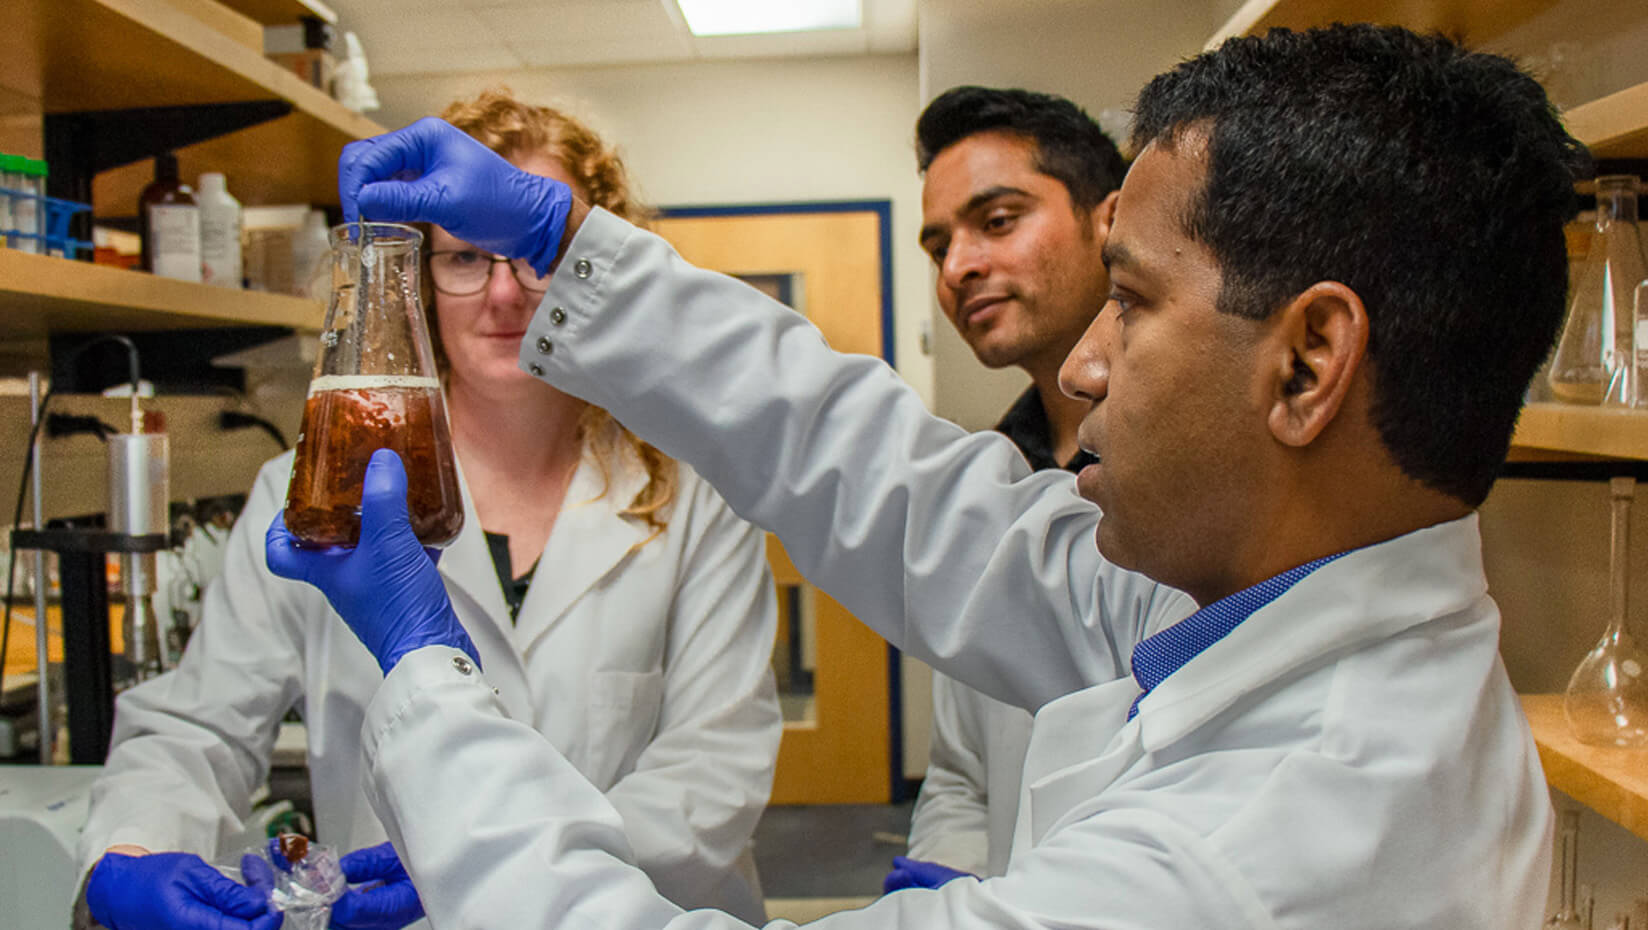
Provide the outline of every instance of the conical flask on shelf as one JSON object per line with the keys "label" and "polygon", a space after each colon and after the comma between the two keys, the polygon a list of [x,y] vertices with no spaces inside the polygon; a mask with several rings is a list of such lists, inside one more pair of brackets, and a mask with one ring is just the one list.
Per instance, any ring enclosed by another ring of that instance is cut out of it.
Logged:
{"label": "conical flask on shelf", "polygon": [[1610,606],[1608,624],[1602,637],[1573,672],[1565,696],[1565,713],[1571,732],[1582,742],[1594,745],[1628,748],[1648,746],[1648,657],[1629,633],[1627,622],[1629,598],[1628,557],[1629,513],[1636,483],[1633,477],[1616,477],[1611,480]]}
{"label": "conical flask on shelf", "polygon": [[1597,202],[1595,226],[1587,256],[1575,276],[1567,317],[1549,371],[1549,383],[1556,400],[1572,403],[1629,406],[1633,401],[1632,366],[1633,291],[1648,274],[1637,219],[1638,178],[1628,175],[1607,175],[1596,178]]}
{"label": "conical flask on shelf", "polygon": [[332,283],[316,364],[295,453],[284,515],[285,523],[300,545],[320,547],[356,544],[360,532],[359,511],[366,466],[374,450],[388,447],[400,456],[407,474],[408,507],[414,532],[426,546],[440,546],[455,540],[464,520],[448,421],[419,291],[422,234],[412,227],[377,223],[348,223],[334,228],[330,235]]}

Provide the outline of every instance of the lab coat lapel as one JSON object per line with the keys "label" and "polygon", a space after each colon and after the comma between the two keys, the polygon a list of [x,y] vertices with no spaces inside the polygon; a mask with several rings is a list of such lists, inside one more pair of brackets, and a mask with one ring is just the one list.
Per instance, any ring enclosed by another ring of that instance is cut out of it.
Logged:
{"label": "lab coat lapel", "polygon": [[599,465],[587,454],[569,484],[565,501],[534,572],[532,583],[517,618],[517,641],[523,653],[557,624],[567,611],[651,535],[651,531],[642,520],[617,516],[644,486],[648,477],[638,469],[613,468],[610,479],[604,479]]}
{"label": "lab coat lapel", "polygon": [[482,668],[514,719],[532,720],[531,705],[524,664],[515,643],[515,633],[509,626],[509,614],[480,520],[472,502],[460,465],[458,470],[465,515],[464,525],[457,539],[443,551],[438,566],[458,616],[479,651]]}
{"label": "lab coat lapel", "polygon": [[1069,812],[1100,794],[1140,758],[1136,727],[1129,726],[1125,716],[1139,690],[1131,677],[1101,684],[1062,697],[1043,706],[1036,714],[1024,768],[1024,780],[1014,854],[1017,858],[1023,840],[1035,845]]}

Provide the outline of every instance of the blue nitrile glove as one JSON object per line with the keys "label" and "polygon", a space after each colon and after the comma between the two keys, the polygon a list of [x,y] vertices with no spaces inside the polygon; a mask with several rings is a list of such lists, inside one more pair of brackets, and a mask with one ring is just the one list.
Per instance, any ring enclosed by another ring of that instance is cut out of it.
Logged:
{"label": "blue nitrile glove", "polygon": [[343,856],[340,861],[345,877],[352,887],[332,905],[330,927],[334,930],[397,930],[423,917],[424,913],[419,897],[391,844],[386,842],[375,846],[356,850]]}
{"label": "blue nitrile glove", "polygon": [[542,275],[556,257],[573,200],[566,184],[520,170],[471,136],[440,119],[426,117],[400,130],[345,145],[339,163],[339,190],[345,222],[353,222],[363,215],[372,221],[431,222],[478,248],[512,258],[525,258]]}
{"label": "blue nitrile glove", "polygon": [[374,451],[365,473],[361,509],[361,530],[357,546],[299,549],[278,514],[266,533],[266,561],[276,576],[308,582],[321,590],[329,602],[377,660],[386,676],[404,654],[426,645],[446,645],[461,649],[479,664],[476,649],[455,614],[435,565],[435,554],[419,544],[408,519],[405,472],[399,456],[387,449]]}
{"label": "blue nitrile glove", "polygon": [[884,892],[888,893],[906,888],[937,888],[954,879],[962,877],[976,877],[970,873],[954,869],[938,863],[896,856],[892,859],[894,868],[884,879]]}
{"label": "blue nitrile glove", "polygon": [[86,890],[86,901],[90,914],[99,924],[111,930],[274,930],[280,926],[284,915],[270,908],[266,893],[236,883],[192,853],[168,852],[137,856],[107,852],[95,866]]}

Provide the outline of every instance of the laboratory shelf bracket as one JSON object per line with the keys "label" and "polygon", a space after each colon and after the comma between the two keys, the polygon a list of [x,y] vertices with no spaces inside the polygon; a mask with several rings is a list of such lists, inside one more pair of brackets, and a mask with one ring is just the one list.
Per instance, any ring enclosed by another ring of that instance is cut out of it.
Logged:
{"label": "laboratory shelf bracket", "polygon": [[[93,179],[100,172],[208,140],[286,116],[293,111],[293,104],[282,99],[238,102],[55,113],[46,113],[43,118],[44,153],[51,169],[46,192],[48,196],[91,204]],[[71,236],[90,241],[91,213],[75,217]]]}

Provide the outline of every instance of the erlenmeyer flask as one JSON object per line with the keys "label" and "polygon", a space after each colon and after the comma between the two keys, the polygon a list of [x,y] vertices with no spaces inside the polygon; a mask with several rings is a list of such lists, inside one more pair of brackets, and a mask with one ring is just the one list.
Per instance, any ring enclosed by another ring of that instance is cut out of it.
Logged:
{"label": "erlenmeyer flask", "polygon": [[1637,747],[1648,745],[1648,663],[1648,658],[1627,631],[1629,510],[1634,496],[1635,478],[1618,476],[1611,480],[1611,553],[1609,622],[1602,638],[1578,665],[1569,682],[1565,698],[1565,712],[1571,732],[1582,742],[1602,746]]}
{"label": "erlenmeyer flask", "polygon": [[1632,346],[1632,295],[1636,286],[1648,273],[1637,224],[1638,179],[1628,175],[1607,175],[1596,178],[1596,224],[1587,258],[1577,274],[1565,324],[1550,367],[1549,380],[1553,395],[1560,401],[1584,404],[1630,405],[1633,395],[1631,372]]}
{"label": "erlenmeyer flask", "polygon": [[1558,839],[1560,845],[1558,906],[1543,925],[1547,930],[1583,930],[1584,924],[1579,914],[1576,894],[1579,811],[1569,810],[1561,812]]}
{"label": "erlenmeyer flask", "polygon": [[391,224],[353,223],[335,227],[331,232],[332,287],[321,338],[321,348],[309,391],[295,454],[284,515],[286,525],[300,544],[317,547],[356,544],[359,536],[359,509],[366,466],[375,449],[390,448],[399,454],[407,471],[410,523],[421,542],[432,547],[452,542],[463,525],[463,512],[445,407],[419,294],[421,233],[410,227]]}

